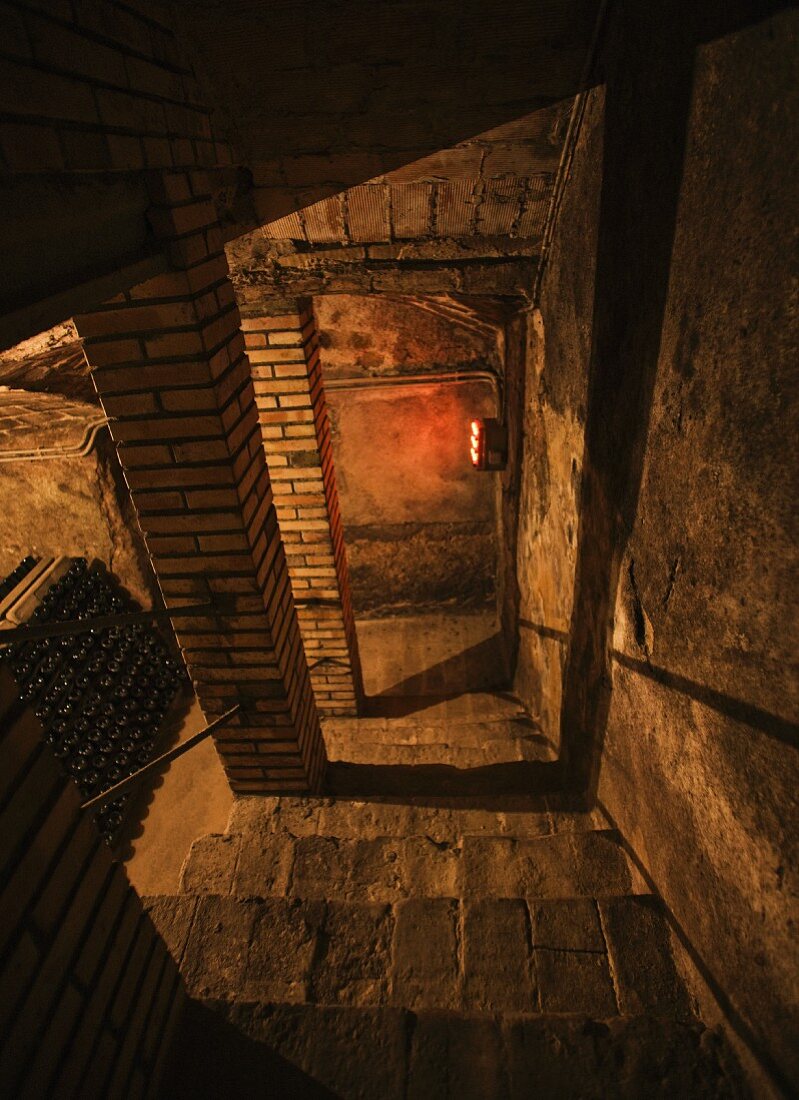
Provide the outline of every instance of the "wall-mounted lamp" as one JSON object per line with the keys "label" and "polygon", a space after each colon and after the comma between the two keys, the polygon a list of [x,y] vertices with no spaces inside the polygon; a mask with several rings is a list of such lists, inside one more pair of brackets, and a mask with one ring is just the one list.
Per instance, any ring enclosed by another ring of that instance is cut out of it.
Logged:
{"label": "wall-mounted lamp", "polygon": [[474,469],[484,471],[503,470],[507,462],[507,431],[497,418],[473,418],[470,423],[470,458]]}

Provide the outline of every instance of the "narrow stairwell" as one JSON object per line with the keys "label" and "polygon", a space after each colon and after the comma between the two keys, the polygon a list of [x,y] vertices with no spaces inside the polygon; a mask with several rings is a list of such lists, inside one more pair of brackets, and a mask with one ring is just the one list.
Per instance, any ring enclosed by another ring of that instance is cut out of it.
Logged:
{"label": "narrow stairwell", "polygon": [[179,964],[191,999],[162,1092],[170,1100],[231,1095],[352,1100],[559,1100],[740,1097],[739,1075],[725,1048],[695,1017],[674,962],[669,928],[655,898],[645,893],[618,839],[597,813],[575,812],[557,789],[557,759],[535,723],[506,691],[494,622],[473,616],[443,621],[432,617],[361,624],[369,716],[324,722],[330,762],[327,797],[248,797],[235,801],[225,833],[197,839],[183,866],[179,895],[144,900]]}
{"label": "narrow stairwell", "polygon": [[[235,802],[226,833],[198,839],[184,863],[180,896],[147,899],[146,904],[179,963],[193,1003],[174,1053],[164,1096],[241,1095],[426,1100],[445,1098],[731,1097],[742,1095],[725,1070],[727,1054],[695,1018],[673,960],[669,930],[654,898],[640,892],[618,837],[593,814],[559,811],[557,796],[479,796],[465,798],[244,798]],[[400,728],[426,746],[431,726],[379,726],[401,754]],[[450,735],[467,755],[474,719]],[[372,754],[367,731],[358,752]]]}

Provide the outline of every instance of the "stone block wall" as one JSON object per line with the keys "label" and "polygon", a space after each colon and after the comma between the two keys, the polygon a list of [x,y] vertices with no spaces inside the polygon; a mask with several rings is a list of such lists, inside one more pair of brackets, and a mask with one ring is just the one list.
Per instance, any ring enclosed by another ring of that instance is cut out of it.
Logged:
{"label": "stone block wall", "polygon": [[246,318],[243,322],[262,434],[272,479],[277,515],[304,645],[311,668],[311,679],[318,708],[323,715],[355,715],[363,690],[343,530],[333,459],[329,422],[323,386],[317,333],[310,301],[301,300],[294,311]]}
{"label": "stone block wall", "polygon": [[156,1087],[162,1062],[186,997],[176,966],[119,864],[114,863],[92,820],[81,812],[79,795],[72,781],[63,775],[32,712],[21,705],[10,673],[0,666],[0,824],[2,828],[0,918],[0,1092],[7,1096],[81,1095],[141,1097]]}

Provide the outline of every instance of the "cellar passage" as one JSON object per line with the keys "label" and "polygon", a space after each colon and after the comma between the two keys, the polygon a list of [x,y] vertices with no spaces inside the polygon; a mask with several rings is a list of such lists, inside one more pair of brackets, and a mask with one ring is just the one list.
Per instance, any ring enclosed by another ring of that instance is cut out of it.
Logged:
{"label": "cellar passage", "polygon": [[797,437],[794,303],[798,13],[786,3],[468,0],[165,2],[158,0],[12,0],[0,13],[3,282],[0,305],[0,1093],[16,1096],[325,1096],[411,1100],[528,1097],[791,1097],[799,1084],[795,1034],[797,851],[796,476],[775,441]]}

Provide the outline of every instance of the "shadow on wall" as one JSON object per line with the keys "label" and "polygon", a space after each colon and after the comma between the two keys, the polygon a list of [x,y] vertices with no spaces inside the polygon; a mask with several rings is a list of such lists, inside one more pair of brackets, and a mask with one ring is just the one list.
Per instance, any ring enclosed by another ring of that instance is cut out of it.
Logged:
{"label": "shadow on wall", "polygon": [[[654,21],[651,11],[626,18],[617,11],[605,47],[610,70],[605,93],[604,136],[586,428],[574,597],[561,718],[561,753],[567,770],[579,787],[595,793],[610,702],[610,636],[613,608],[625,546],[634,525],[659,356],[685,151],[688,114],[692,91],[695,43],[690,21],[669,10]],[[641,64],[629,64],[628,49],[636,44]],[[618,65],[619,54],[627,64]]]}
{"label": "shadow on wall", "polygon": [[[774,438],[791,436],[790,372],[795,358],[795,317],[789,306],[790,268],[784,228],[793,220],[795,81],[796,16],[782,4],[707,4],[694,13],[675,3],[642,6],[622,1],[613,7],[603,52],[606,92],[595,294],[590,326],[589,387],[575,585],[561,715],[562,752],[571,782],[593,803],[599,798],[640,858],[728,1023],[780,1091],[793,1095],[799,1075],[795,1046],[796,743],[789,652],[790,478]],[[562,338],[563,318],[545,316],[548,341]],[[623,581],[634,557],[634,592]],[[558,634],[564,624],[543,621],[540,627]]]}
{"label": "shadow on wall", "polygon": [[501,691],[508,687],[508,676],[503,657],[503,639],[500,632],[456,654],[440,661],[421,672],[394,684],[366,700],[364,716],[398,718],[414,713],[433,698],[438,702],[459,697],[470,692]]}

